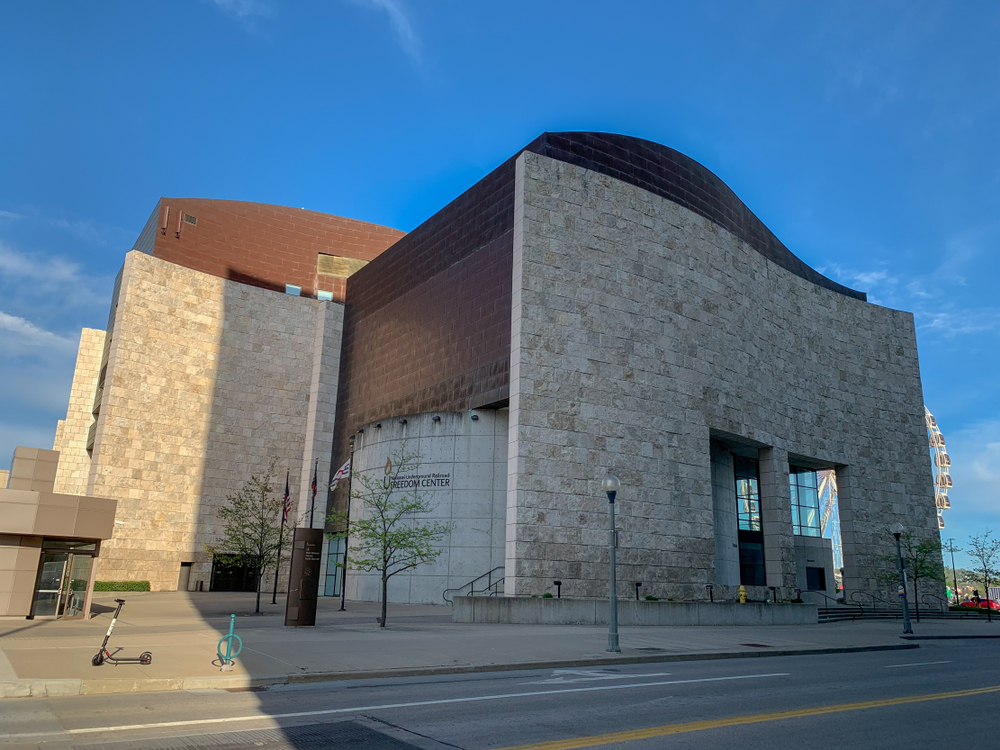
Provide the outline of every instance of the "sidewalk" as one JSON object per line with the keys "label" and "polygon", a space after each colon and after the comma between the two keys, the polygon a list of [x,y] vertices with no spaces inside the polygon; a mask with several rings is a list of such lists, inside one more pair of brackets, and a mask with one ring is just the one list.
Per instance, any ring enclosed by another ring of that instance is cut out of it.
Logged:
{"label": "sidewalk", "polygon": [[[171,592],[119,595],[127,601],[108,647],[121,647],[123,657],[152,651],[152,665],[90,665],[110,622],[114,594],[95,596],[95,610],[101,613],[88,621],[0,620],[0,697],[27,697],[183,689],[234,688],[327,680],[526,668],[551,668],[707,658],[723,658],[918,647],[918,643],[900,639],[900,624],[892,621],[764,627],[622,627],[620,656],[606,653],[607,629],[587,626],[452,624],[450,607],[426,605],[389,605],[386,629],[377,627],[378,604],[348,602],[346,612],[338,612],[339,600],[320,598],[316,628],[283,628],[283,602],[262,604],[262,615],[253,615],[253,594]],[[1000,630],[972,620],[956,622],[927,621],[916,626],[918,635],[997,635]],[[236,613],[236,630],[245,645],[232,672],[220,673],[216,652],[219,639],[229,631],[229,613]]]}

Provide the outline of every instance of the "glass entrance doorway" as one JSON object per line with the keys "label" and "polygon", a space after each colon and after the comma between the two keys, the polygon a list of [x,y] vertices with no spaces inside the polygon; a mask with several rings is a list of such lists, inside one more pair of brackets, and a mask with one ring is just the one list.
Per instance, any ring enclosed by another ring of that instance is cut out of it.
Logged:
{"label": "glass entrance doorway", "polygon": [[39,569],[36,582],[31,616],[70,619],[79,619],[86,616],[85,607],[96,548],[96,543],[79,542],[45,539],[43,543]]}

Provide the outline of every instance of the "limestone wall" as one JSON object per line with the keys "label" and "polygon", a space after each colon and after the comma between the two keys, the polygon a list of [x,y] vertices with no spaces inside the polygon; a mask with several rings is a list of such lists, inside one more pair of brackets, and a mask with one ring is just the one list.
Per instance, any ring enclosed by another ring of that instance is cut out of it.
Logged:
{"label": "limestone wall", "polygon": [[[176,588],[181,562],[192,562],[191,587],[203,579],[207,590],[211,559],[203,548],[218,532],[215,509],[254,473],[261,473],[275,459],[274,487],[278,497],[284,490],[285,469],[291,469],[291,496],[301,499],[305,440],[313,395],[314,358],[318,327],[332,351],[338,352],[343,309],[341,305],[286,295],[217,278],[133,251],[126,256],[87,493],[120,499],[114,537],[102,547],[98,577],[102,580],[150,579],[154,591]],[[314,425],[327,432],[332,420],[325,405]],[[325,359],[322,366],[335,368],[336,363]]]}
{"label": "limestone wall", "polygon": [[762,445],[762,489],[777,494],[761,500],[769,544],[768,583],[787,589],[795,576],[787,481],[788,454],[837,465],[847,587],[873,587],[857,568],[856,549],[889,548],[880,527],[897,519],[923,536],[938,537],[922,414],[922,397],[912,316],[821,288],[777,266],[740,239],[697,214],[639,188],[573,165],[527,152],[518,157],[515,202],[507,536],[507,592],[521,595],[542,593],[553,578],[562,578],[564,596],[599,596],[607,590],[607,501],[600,489],[601,476],[610,468],[623,480],[618,503],[620,581],[643,580],[643,592],[664,598],[705,599],[705,584],[714,582],[716,558],[709,439],[714,430]]}
{"label": "limestone wall", "polygon": [[86,449],[89,429],[93,421],[92,411],[99,378],[105,337],[105,331],[91,329],[82,329],[68,406],[66,420],[61,420],[53,449],[59,451],[60,456],[55,485],[55,492],[67,494],[86,494],[91,462],[91,458]]}

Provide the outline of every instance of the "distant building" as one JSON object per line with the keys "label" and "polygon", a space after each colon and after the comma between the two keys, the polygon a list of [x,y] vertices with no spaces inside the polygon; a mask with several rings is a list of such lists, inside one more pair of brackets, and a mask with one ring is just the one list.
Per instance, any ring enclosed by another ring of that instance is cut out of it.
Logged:
{"label": "distant building", "polygon": [[[647,141],[608,134],[545,133],[410,233],[302,210],[226,201],[161,199],[127,259],[115,287],[107,332],[84,330],[67,417],[58,429],[56,490],[114,498],[118,504],[114,536],[101,546],[99,580],[150,580],[154,589],[240,588],[241,574],[203,551],[218,529],[214,508],[274,458],[279,495],[288,469],[297,523],[307,524],[315,459],[321,489],[354,448],[355,471],[380,471],[391,451],[404,445],[423,461],[409,480],[428,492],[438,517],[454,524],[440,559],[392,580],[390,599],[433,603],[479,577],[497,593],[542,595],[560,579],[564,597],[607,595],[607,501],[599,485],[608,470],[620,476],[618,570],[622,584],[642,581],[642,594],[678,599],[732,598],[742,583],[754,598],[793,598],[797,589],[834,593],[831,541],[821,537],[816,471],[836,471],[846,591],[875,590],[874,554],[891,549],[882,528],[897,520],[929,539],[938,535],[912,315],[867,303],[865,295],[829,280],[796,258],[712,172],[673,150]],[[322,593],[339,595],[342,541],[328,544]],[[380,595],[373,576],[351,573],[346,595],[372,601]],[[345,492],[317,496],[311,525],[321,527],[328,509],[345,506]]]}

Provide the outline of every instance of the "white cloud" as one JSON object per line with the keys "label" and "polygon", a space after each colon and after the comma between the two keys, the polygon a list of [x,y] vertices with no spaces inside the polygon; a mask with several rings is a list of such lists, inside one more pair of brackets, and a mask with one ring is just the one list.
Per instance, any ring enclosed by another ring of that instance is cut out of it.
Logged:
{"label": "white cloud", "polygon": [[22,353],[27,349],[38,348],[54,348],[60,352],[71,351],[78,345],[75,340],[61,336],[41,328],[26,319],[0,311],[0,332],[8,332],[8,336],[0,334],[3,350],[6,355]]}
{"label": "white cloud", "polygon": [[418,66],[422,66],[421,41],[414,31],[401,0],[353,0],[356,4],[378,10],[385,11],[388,16],[392,27],[403,50]]}
{"label": "white cloud", "polygon": [[273,9],[266,3],[259,0],[213,0],[215,5],[222,10],[233,15],[240,20],[246,20],[256,17],[268,17],[272,15]]}
{"label": "white cloud", "polygon": [[72,307],[102,309],[109,305],[110,280],[88,276],[77,263],[58,257],[22,253],[0,242],[0,288],[8,300],[29,295],[40,295],[49,300],[59,300],[60,304],[67,304]]}

